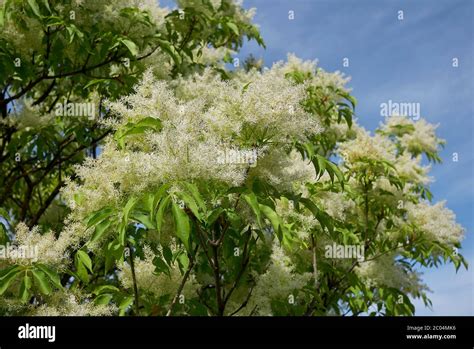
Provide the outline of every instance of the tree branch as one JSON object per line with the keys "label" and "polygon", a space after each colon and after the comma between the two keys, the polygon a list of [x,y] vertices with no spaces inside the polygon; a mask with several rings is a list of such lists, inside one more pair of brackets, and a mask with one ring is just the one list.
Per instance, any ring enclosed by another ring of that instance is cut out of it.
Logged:
{"label": "tree branch", "polygon": [[198,244],[194,250],[193,255],[189,254],[188,255],[189,260],[189,264],[187,269],[179,286],[176,294],[174,298],[167,311],[166,316],[170,316],[175,305],[187,281],[194,266],[195,262],[194,256],[195,256],[199,247],[199,245]]}
{"label": "tree branch", "polygon": [[139,314],[139,296],[137,283],[134,264],[133,253],[130,245],[128,245],[129,253],[129,260],[131,268],[132,277],[133,281],[134,292],[135,302],[135,308],[136,316],[140,315]]}
{"label": "tree branch", "polygon": [[250,258],[250,256],[248,252],[248,245],[250,241],[252,235],[251,232],[251,227],[249,227],[248,231],[247,229],[248,236],[245,242],[244,247],[241,267],[235,281],[234,281],[233,285],[226,296],[224,300],[224,307],[226,306],[231,296],[237,287],[248,265]]}

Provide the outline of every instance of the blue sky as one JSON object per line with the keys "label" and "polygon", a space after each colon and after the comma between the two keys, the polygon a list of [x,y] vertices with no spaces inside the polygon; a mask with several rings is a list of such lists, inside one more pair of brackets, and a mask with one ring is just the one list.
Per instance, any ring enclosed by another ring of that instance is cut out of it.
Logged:
{"label": "blue sky", "polygon": [[[436,179],[431,188],[435,201],[447,199],[447,206],[456,213],[458,222],[466,228],[466,235],[461,252],[474,267],[474,237],[472,233],[474,225],[474,154],[473,131],[474,93],[474,0],[244,0],[244,8],[257,7],[257,14],[253,21],[259,25],[267,47],[266,51],[253,43],[247,43],[237,56],[242,60],[250,53],[264,59],[265,65],[270,66],[273,62],[286,59],[287,53],[291,52],[304,59],[318,60],[321,67],[328,71],[340,70],[353,78],[349,84],[359,102],[356,111],[360,124],[372,131],[384,119],[380,114],[380,104],[387,101],[420,103],[422,117],[433,123],[439,123],[438,134],[448,142],[442,153],[443,165],[434,165],[431,175]],[[474,315],[474,272],[461,270],[456,274],[453,265],[445,265],[438,269],[424,271],[425,280],[432,290],[433,310],[425,308],[421,302],[415,301],[417,315]],[[459,162],[452,162],[452,152],[459,153]],[[458,58],[459,68],[452,67],[453,58]],[[342,66],[344,57],[349,58],[349,67]],[[289,11],[294,11],[294,21],[288,18]],[[400,21],[397,14],[401,10],[405,19]]]}

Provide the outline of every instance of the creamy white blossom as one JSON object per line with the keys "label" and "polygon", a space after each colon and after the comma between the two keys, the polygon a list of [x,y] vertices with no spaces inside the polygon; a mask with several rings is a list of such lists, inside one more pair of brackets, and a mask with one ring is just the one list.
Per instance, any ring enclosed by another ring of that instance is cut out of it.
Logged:
{"label": "creamy white blossom", "polygon": [[376,286],[391,287],[396,288],[412,294],[416,293],[426,288],[426,286],[421,281],[421,274],[416,272],[409,272],[403,268],[401,264],[394,263],[395,253],[384,255],[376,259],[362,262],[356,269],[356,273],[368,283],[368,285],[378,287]]}
{"label": "creamy white blossom", "polygon": [[395,145],[387,138],[378,134],[372,136],[364,128],[356,127],[356,135],[355,139],[344,142],[339,145],[339,153],[347,164],[357,164],[357,162],[364,159],[381,161],[380,160],[395,161]]}
{"label": "creamy white blossom", "polygon": [[[137,285],[142,291],[148,292],[158,297],[165,295],[170,295],[174,297],[178,289],[182,279],[182,275],[177,264],[177,262],[172,264],[170,269],[170,276],[163,273],[157,275],[155,272],[156,266],[152,263],[155,256],[152,250],[146,245],[144,249],[145,259],[135,258],[134,262],[135,274]],[[122,285],[127,289],[133,290],[133,281],[132,272],[129,263],[124,263],[119,274],[119,278]],[[181,293],[186,298],[190,298],[196,296],[197,285],[192,274]]]}
{"label": "creamy white blossom", "polygon": [[25,265],[30,265],[36,262],[57,266],[64,266],[64,263],[68,260],[69,256],[66,249],[69,245],[69,243],[65,245],[59,243],[55,236],[54,232],[50,231],[42,234],[37,226],[30,230],[24,223],[20,222],[16,227],[15,232],[15,240],[13,246],[18,250],[24,249],[32,252],[29,256],[30,258],[24,258],[20,253],[13,258],[9,258],[8,262],[12,264]]}
{"label": "creamy white blossom", "polygon": [[117,310],[115,306],[110,304],[108,305],[97,305],[84,294],[78,291],[69,291],[59,291],[55,292],[48,298],[48,302],[37,307],[31,307],[30,315],[39,316],[108,316],[115,315]]}
{"label": "creamy white blossom", "polygon": [[294,265],[276,240],[273,244],[270,264],[267,270],[263,275],[259,276],[248,308],[249,310],[256,309],[255,315],[273,315],[271,307],[271,301],[276,300],[284,302],[289,302],[289,297],[293,296],[296,303],[297,301],[295,291],[299,290],[307,284],[311,279],[313,275],[310,273],[299,273],[295,272]]}
{"label": "creamy white blossom", "polygon": [[428,238],[428,239],[447,244],[453,244],[462,240],[463,239],[464,231],[463,227],[456,222],[456,217],[453,211],[445,207],[446,201],[442,201],[432,205],[423,201],[416,204],[410,203],[410,202],[406,204],[407,216],[408,223],[415,225],[423,232],[423,236]]}
{"label": "creamy white blossom", "polygon": [[292,180],[298,179],[302,180],[311,178],[311,168],[293,153],[287,155],[280,147],[296,139],[302,140],[321,131],[318,120],[302,109],[299,102],[305,98],[305,85],[296,85],[273,70],[261,74],[245,88],[241,83],[224,81],[209,70],[200,75],[181,80],[174,90],[164,81],[155,81],[151,72],[146,73],[141,84],[136,87],[134,93],[116,102],[109,103],[110,108],[120,117],[119,122],[111,125],[118,129],[129,123],[136,123],[146,117],[154,118],[162,122],[162,130],[127,139],[127,149],[119,150],[114,140],[110,139],[105,143],[101,157],[96,160],[89,159],[76,170],[83,183],[80,187],[72,183],[63,191],[71,207],[76,207],[77,197],[84,197],[74,215],[80,217],[107,204],[119,204],[123,193],[137,193],[165,182],[203,178],[238,185],[245,180],[249,168],[240,164],[222,164],[218,162],[219,153],[226,149],[240,149],[255,148],[258,154],[256,171],[264,172],[278,185],[289,187]]}

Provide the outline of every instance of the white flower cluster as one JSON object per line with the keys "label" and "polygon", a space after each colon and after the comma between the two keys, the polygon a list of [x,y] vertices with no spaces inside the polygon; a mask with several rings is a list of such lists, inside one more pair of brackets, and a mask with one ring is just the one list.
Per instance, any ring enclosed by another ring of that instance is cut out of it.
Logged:
{"label": "white flower cluster", "polygon": [[87,198],[78,210],[84,211],[78,217],[108,204],[118,203],[123,193],[135,193],[165,182],[200,178],[238,185],[245,180],[247,167],[240,164],[223,164],[218,161],[222,150],[254,148],[259,156],[254,172],[266,173],[275,184],[288,187],[293,179],[306,179],[312,176],[312,171],[297,153],[286,154],[280,147],[296,139],[305,140],[308,135],[320,133],[321,129],[316,118],[302,109],[300,103],[305,96],[305,86],[295,84],[276,73],[280,68],[279,64],[275,70],[270,70],[259,75],[246,86],[236,81],[223,81],[209,69],[203,74],[180,80],[178,86],[170,86],[177,84],[154,80],[151,72],[146,73],[141,84],[135,88],[135,93],[108,105],[120,117],[120,121],[111,126],[119,129],[130,123],[138,123],[146,117],[158,119],[163,123],[161,132],[151,132],[127,138],[127,148],[121,151],[112,139],[107,140],[99,160],[89,160],[76,171],[83,182],[82,186],[70,185],[64,192],[70,206],[74,207],[78,195]]}
{"label": "white flower cluster", "polygon": [[366,280],[369,286],[380,286],[391,287],[399,289],[409,293],[415,294],[426,287],[421,281],[419,272],[408,272],[400,265],[393,262],[396,255],[392,253],[381,256],[376,259],[363,262],[359,266],[355,268],[357,274],[362,278]]}
{"label": "white flower cluster", "polygon": [[253,295],[250,300],[247,309],[250,310],[256,309],[255,315],[269,316],[273,315],[271,305],[272,301],[277,300],[284,302],[290,302],[292,296],[296,304],[297,300],[295,291],[300,290],[312,279],[312,273],[296,273],[294,269],[294,265],[277,241],[274,241],[271,257],[271,261],[269,266],[264,274],[258,277],[256,285],[253,291]]}
{"label": "white flower cluster", "polygon": [[407,216],[407,222],[416,226],[423,232],[423,236],[433,241],[437,241],[446,244],[451,245],[462,240],[463,239],[464,231],[463,227],[456,222],[456,217],[453,211],[445,207],[446,201],[442,201],[432,205],[427,202],[420,202],[416,204],[410,203],[410,202],[406,204]]}
{"label": "white flower cluster", "polygon": [[346,214],[353,212],[355,207],[355,203],[347,197],[344,193],[338,192],[328,192],[322,193],[320,200],[322,204],[322,207],[329,215],[338,220],[343,221],[345,220]]}
{"label": "white flower cluster", "polygon": [[425,185],[429,184],[433,180],[428,175],[431,168],[431,165],[423,166],[421,165],[422,159],[421,154],[414,157],[408,153],[404,152],[403,154],[398,156],[396,161],[394,164],[398,174],[403,178],[408,180],[413,183],[417,183]]}
{"label": "white flower cluster", "polygon": [[7,258],[8,263],[22,265],[30,265],[35,262],[56,266],[63,266],[68,259],[69,255],[65,252],[70,242],[63,243],[57,239],[52,231],[41,234],[37,226],[30,230],[25,224],[21,222],[16,227],[15,232],[16,240],[14,243],[14,248],[19,251],[30,251],[27,256],[29,258],[25,258],[25,254],[20,253],[10,254],[11,258]]}
{"label": "white flower cluster", "polygon": [[369,132],[362,128],[355,125],[356,137],[352,140],[340,143],[339,148],[339,153],[346,164],[356,165],[358,161],[365,159],[372,160],[383,160],[394,161],[396,152],[394,143],[388,138],[378,134],[371,136]]}
{"label": "white flower cluster", "polygon": [[58,291],[53,293],[51,296],[48,296],[48,302],[41,305],[30,310],[30,315],[35,316],[110,316],[115,314],[117,310],[115,306],[111,305],[97,305],[83,294],[78,291],[73,291],[69,290],[66,292]]}
{"label": "white flower cluster", "polygon": [[[176,294],[183,276],[182,275],[176,263],[172,264],[170,271],[170,277],[163,273],[156,275],[154,272],[156,268],[153,262],[155,255],[149,247],[145,246],[144,251],[145,255],[145,259],[135,258],[134,261],[135,275],[138,286],[140,290],[150,293],[158,297],[165,295],[171,295],[172,297]],[[119,278],[122,285],[128,289],[133,289],[133,281],[131,269],[129,263],[124,263],[119,274]],[[186,283],[181,294],[186,298],[190,298],[197,295],[196,294],[197,285],[194,279],[194,275],[190,275],[190,279]]]}
{"label": "white flower cluster", "polygon": [[414,132],[403,135],[401,139],[401,143],[407,150],[413,154],[419,154],[423,152],[430,153],[436,152],[438,150],[438,146],[443,143],[443,140],[438,139],[435,134],[435,131],[438,125],[434,125],[427,122],[423,119],[420,119],[418,122],[414,123]]}
{"label": "white flower cluster", "polygon": [[277,200],[276,207],[276,211],[278,215],[284,219],[284,221],[297,223],[298,227],[296,233],[298,238],[303,241],[308,241],[309,235],[316,227],[320,227],[320,223],[315,219],[314,215],[306,212],[300,213],[294,209],[294,203],[292,203],[288,200],[284,198],[279,199],[281,200]]}
{"label": "white flower cluster", "polygon": [[[406,117],[400,116],[392,116],[386,119],[381,128],[383,131],[390,132],[396,135],[400,138],[400,143],[402,147],[415,156],[424,152],[427,153],[435,153],[438,149],[445,141],[436,137],[436,133],[435,132],[439,124],[435,125],[428,123],[424,118],[416,122]],[[412,130],[402,130],[408,127]]]}
{"label": "white flower cluster", "polygon": [[258,162],[258,166],[251,170],[249,173],[250,178],[254,177],[265,180],[278,189],[284,191],[293,191],[308,181],[315,180],[316,176],[314,167],[309,161],[302,158],[301,154],[294,150],[287,154],[281,149],[274,149],[267,154]]}

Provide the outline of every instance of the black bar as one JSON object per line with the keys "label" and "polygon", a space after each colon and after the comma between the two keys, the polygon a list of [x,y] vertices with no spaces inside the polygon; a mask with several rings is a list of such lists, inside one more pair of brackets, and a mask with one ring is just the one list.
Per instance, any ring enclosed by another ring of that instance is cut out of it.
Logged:
{"label": "black bar", "polygon": [[[114,344],[114,348],[149,343],[154,348],[159,348],[166,343],[172,344],[174,348],[181,348],[185,345],[200,346],[217,344],[224,349],[229,344],[247,348],[249,343],[261,343],[266,348],[273,343],[298,348],[308,343],[310,348],[338,348],[342,345],[390,347],[394,345],[400,348],[415,347],[474,348],[474,317],[314,317],[310,318],[296,317],[227,317],[223,318],[211,317],[89,317],[0,317],[0,349],[23,347],[64,347],[81,345],[84,349],[97,345]],[[19,339],[20,325],[26,329],[26,323],[31,331],[31,326],[55,326],[55,335],[54,342],[49,342],[47,338],[37,339]],[[410,338],[406,336],[421,336],[421,338]],[[452,336],[442,338],[437,336]]]}

